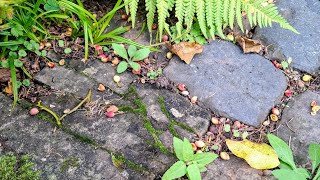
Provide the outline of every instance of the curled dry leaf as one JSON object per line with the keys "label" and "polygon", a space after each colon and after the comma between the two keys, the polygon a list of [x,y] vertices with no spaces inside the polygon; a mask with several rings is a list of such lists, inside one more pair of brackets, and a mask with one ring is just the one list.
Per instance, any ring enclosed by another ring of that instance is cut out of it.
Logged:
{"label": "curled dry leaf", "polygon": [[172,45],[168,43],[166,43],[167,46],[170,50],[172,52],[181,58],[185,63],[190,64],[195,54],[200,53],[202,53],[203,49],[202,45],[198,44],[193,42],[194,43],[188,42],[180,42],[180,43]]}
{"label": "curled dry leaf", "polygon": [[13,95],[13,87],[11,79],[8,81],[8,85],[9,86],[5,87],[5,93],[9,96]]}
{"label": "curled dry leaf", "polygon": [[235,141],[227,139],[226,144],[233,154],[241,158],[245,159],[248,164],[253,168],[258,169],[271,169],[276,167],[280,164],[277,153],[276,152],[272,147],[265,143],[261,144],[255,143],[248,140],[239,141]]}
{"label": "curled dry leaf", "polygon": [[236,36],[236,40],[242,48],[245,54],[246,53],[252,53],[250,52],[259,53],[261,51],[263,46],[262,45],[259,41],[255,40],[249,39],[245,37],[238,36],[237,38]]}
{"label": "curled dry leaf", "polygon": [[98,88],[98,91],[102,92],[106,90],[105,86],[103,84],[99,84],[97,90]]}

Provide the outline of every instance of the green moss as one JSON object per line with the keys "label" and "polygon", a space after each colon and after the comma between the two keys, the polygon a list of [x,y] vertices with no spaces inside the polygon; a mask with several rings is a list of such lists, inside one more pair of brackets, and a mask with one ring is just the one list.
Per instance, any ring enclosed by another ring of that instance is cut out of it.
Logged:
{"label": "green moss", "polygon": [[0,176],[1,180],[18,180],[22,179],[31,180],[36,180],[40,179],[40,171],[34,171],[33,168],[34,164],[35,163],[31,162],[31,159],[29,155],[24,155],[20,157],[11,154],[5,155],[0,156]]}
{"label": "green moss", "polygon": [[170,132],[172,135],[181,139],[182,139],[174,127],[174,126],[178,126],[187,131],[191,133],[195,133],[195,132],[192,128],[187,125],[186,124],[174,121],[174,120],[171,115],[168,111],[165,105],[165,101],[163,97],[161,96],[159,96],[158,101],[161,110],[171,122],[169,123],[168,128]]}
{"label": "green moss", "polygon": [[66,159],[62,162],[61,168],[60,166],[60,171],[63,172],[67,170],[68,168],[73,167],[78,167],[80,165],[79,160],[77,157],[70,157]]}
{"label": "green moss", "polygon": [[52,123],[56,125],[56,122],[50,114],[46,112],[45,112],[42,111],[38,113],[36,117],[39,119]]}

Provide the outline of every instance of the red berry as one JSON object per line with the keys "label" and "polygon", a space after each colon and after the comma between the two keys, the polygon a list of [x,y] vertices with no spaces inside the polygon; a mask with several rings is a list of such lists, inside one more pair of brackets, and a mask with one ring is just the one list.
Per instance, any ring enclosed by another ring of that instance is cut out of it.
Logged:
{"label": "red berry", "polygon": [[152,30],[157,30],[158,26],[155,24],[152,25]]}
{"label": "red berry", "polygon": [[137,71],[133,69],[132,68],[132,73],[138,75],[140,75],[141,71],[141,69],[138,69]]}
{"label": "red berry", "polygon": [[113,112],[106,112],[106,116],[109,118],[113,118],[115,115],[115,113]]}
{"label": "red berry", "polygon": [[278,108],[272,108],[272,113],[277,116],[281,115],[280,114],[280,112]]}
{"label": "red berry", "polygon": [[38,108],[33,108],[29,111],[30,115],[32,115],[33,116],[38,114],[39,112]]}
{"label": "red berry", "polygon": [[186,88],[184,84],[179,84],[178,87],[179,90],[182,91],[186,91]]}
{"label": "red berry", "polygon": [[287,90],[284,92],[285,96],[290,97],[292,96],[292,91],[288,89],[289,90]]}
{"label": "red berry", "polygon": [[164,42],[168,41],[168,36],[167,35],[163,35],[162,38],[163,43]]}

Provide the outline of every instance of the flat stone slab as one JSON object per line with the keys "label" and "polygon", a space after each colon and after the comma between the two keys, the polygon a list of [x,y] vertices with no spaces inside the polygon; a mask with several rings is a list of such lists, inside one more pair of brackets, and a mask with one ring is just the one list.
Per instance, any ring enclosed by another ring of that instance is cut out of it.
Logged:
{"label": "flat stone slab", "polygon": [[[90,63],[90,67],[87,67],[83,72],[91,78],[92,78],[108,87],[112,90],[118,93],[122,94],[126,92],[127,92],[129,85],[133,82],[136,77],[133,73],[126,72],[119,74],[116,73],[116,67],[114,67],[109,63],[103,63],[99,61],[94,61]],[[121,80],[119,84],[115,83],[112,78],[116,75],[120,76]]]}
{"label": "flat stone slab", "polygon": [[277,5],[281,13],[289,22],[293,27],[295,27],[300,34],[296,34],[288,30],[283,29],[276,25],[272,28],[262,28],[264,29],[257,28],[254,38],[256,39],[260,39],[265,42],[268,47],[268,51],[267,55],[270,59],[274,58],[282,60],[291,57],[293,60],[293,67],[302,71],[305,71],[309,73],[314,73],[319,72],[320,68],[320,27],[320,11],[319,13],[320,5],[320,0],[301,0],[297,2],[296,0],[280,0],[282,1],[277,1]]}
{"label": "flat stone slab", "polygon": [[301,165],[307,162],[308,147],[310,143],[320,143],[320,112],[315,116],[311,116],[311,107],[310,105],[312,101],[316,101],[319,105],[320,101],[320,94],[309,91],[306,91],[298,96],[291,100],[288,105],[289,107],[284,110],[282,116],[281,125],[277,132],[278,136],[288,143],[290,142],[291,147],[298,163]]}
{"label": "flat stone slab", "polygon": [[260,56],[255,54],[243,54],[241,49],[237,46],[229,42],[221,41],[216,41],[204,46],[203,53],[195,56],[193,60],[189,66],[176,57],[171,60],[168,66],[164,69],[164,73],[168,78],[176,83],[185,83],[192,96],[198,96],[198,99],[217,114],[241,121],[254,126],[258,126],[266,117],[273,106],[279,102],[287,86],[286,77],[267,60]]}
{"label": "flat stone slab", "polygon": [[122,179],[130,179],[129,174],[125,171],[121,171],[114,166],[111,160],[111,156],[106,152],[74,139],[71,135],[67,134],[60,130],[53,132],[53,125],[36,117],[29,116],[28,111],[17,106],[12,116],[9,111],[11,107],[12,100],[0,93],[0,138],[6,140],[0,147],[0,156],[8,152],[8,151],[25,154],[30,154],[35,164],[35,169],[42,171],[41,179]]}
{"label": "flat stone slab", "polygon": [[47,68],[47,67],[42,70],[35,76],[35,80],[36,80],[44,84],[49,86],[53,89],[58,90],[63,90],[64,92],[71,93],[83,97],[85,97],[88,92],[89,89],[92,89],[97,87],[97,83],[91,80],[87,77],[86,76],[76,72],[76,71],[68,69],[65,68],[60,66],[56,66],[55,68]]}

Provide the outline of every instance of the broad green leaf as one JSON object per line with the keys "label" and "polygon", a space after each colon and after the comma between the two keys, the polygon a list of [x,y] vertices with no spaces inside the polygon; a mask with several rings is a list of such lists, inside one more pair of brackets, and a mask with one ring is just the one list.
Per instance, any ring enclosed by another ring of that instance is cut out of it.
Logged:
{"label": "broad green leaf", "polygon": [[320,145],[318,144],[313,143],[309,145],[309,156],[312,162],[312,173],[314,173],[314,172],[319,165],[320,163]]}
{"label": "broad green leaf", "polygon": [[280,161],[280,165],[278,167],[281,169],[287,169],[292,170],[291,166],[281,160]]}
{"label": "broad green leaf", "polygon": [[183,141],[180,139],[176,137],[173,138],[173,143],[174,151],[176,155],[176,156],[179,160],[184,161],[183,154]]}
{"label": "broad green leaf", "polygon": [[281,64],[283,68],[283,69],[287,69],[289,67],[289,63],[286,61],[282,61]]}
{"label": "broad green leaf", "polygon": [[273,170],[272,173],[274,176],[280,180],[303,180],[307,179],[304,175],[297,173],[293,170],[283,169],[279,169],[277,170]]}
{"label": "broad green leaf", "polygon": [[261,144],[255,143],[245,139],[246,140],[240,141],[235,141],[228,139],[227,138],[226,143],[226,144],[233,154],[241,158],[245,159],[248,164],[253,168],[258,169],[271,169],[277,167],[280,163],[277,155],[275,151],[272,147],[265,143]]}
{"label": "broad green leaf", "polygon": [[28,87],[29,85],[30,87],[30,80],[28,79],[24,79],[22,82],[23,85]]}
{"label": "broad green leaf", "polygon": [[182,161],[177,161],[179,162],[174,163],[165,173],[162,178],[162,180],[170,180],[175,179],[181,177],[185,175],[187,170],[186,164]]}
{"label": "broad green leaf", "polygon": [[[65,49],[64,50],[65,55],[66,54],[70,54],[72,52],[71,48],[67,48]],[[42,54],[42,53],[41,52],[41,54]]]}
{"label": "broad green leaf", "polygon": [[304,177],[307,178],[311,177],[310,176],[310,175],[309,171],[303,168],[298,168],[294,170],[297,174],[299,174]]}
{"label": "broad green leaf", "polygon": [[190,180],[201,180],[201,177],[200,170],[197,165],[198,164],[191,164],[193,165],[189,165],[187,168],[187,175],[189,179]]}
{"label": "broad green leaf", "polygon": [[117,73],[120,73],[118,74],[122,73],[127,70],[128,66],[128,63],[125,61],[123,61],[119,63],[117,67]]}
{"label": "broad green leaf", "polygon": [[286,164],[291,165],[289,166],[293,169],[297,169],[296,168],[294,161],[292,152],[288,145],[282,140],[276,136],[272,134],[268,134],[267,136],[269,141],[271,145],[277,153],[279,157],[279,159],[286,163]]}
{"label": "broad green leaf", "polygon": [[126,49],[122,46],[118,44],[113,43],[112,46],[113,50],[114,48],[115,53],[119,55],[121,57],[127,60],[128,60],[128,55]]}
{"label": "broad green leaf", "polygon": [[136,46],[130,45],[128,48],[128,53],[130,58],[132,58],[135,54],[137,50]]}
{"label": "broad green leaf", "polygon": [[185,162],[188,161],[189,161],[193,160],[194,156],[193,149],[192,151],[192,146],[188,139],[184,138],[183,145],[183,158]]}
{"label": "broad green leaf", "polygon": [[143,48],[145,49],[141,49],[137,51],[136,52],[133,58],[134,61],[139,61],[144,59],[149,56],[150,50],[147,48]]}
{"label": "broad green leaf", "polygon": [[199,163],[197,164],[205,166],[207,165],[215,160],[218,156],[217,154],[211,153],[198,153],[200,154],[195,154],[194,157],[195,158],[191,161],[194,163]]}
{"label": "broad green leaf", "polygon": [[23,28],[19,25],[17,25],[11,28],[11,34],[16,37],[23,36],[24,35],[23,30]]}
{"label": "broad green leaf", "polygon": [[129,64],[135,71],[137,71],[141,68],[140,64],[136,63],[137,62],[130,61]]}
{"label": "broad green leaf", "polygon": [[14,66],[17,67],[22,67],[23,65],[23,64],[19,59],[15,59],[14,62]]}
{"label": "broad green leaf", "polygon": [[63,40],[58,40],[58,46],[60,47],[64,47],[65,45]]}
{"label": "broad green leaf", "polygon": [[47,51],[46,50],[42,50],[41,52],[41,56],[45,57],[46,55],[47,57]]}
{"label": "broad green leaf", "polygon": [[19,57],[23,57],[27,56],[27,55],[26,51],[22,50],[19,50],[18,53]]}
{"label": "broad green leaf", "polygon": [[41,56],[41,52],[38,50],[36,50],[35,53],[39,56]]}

